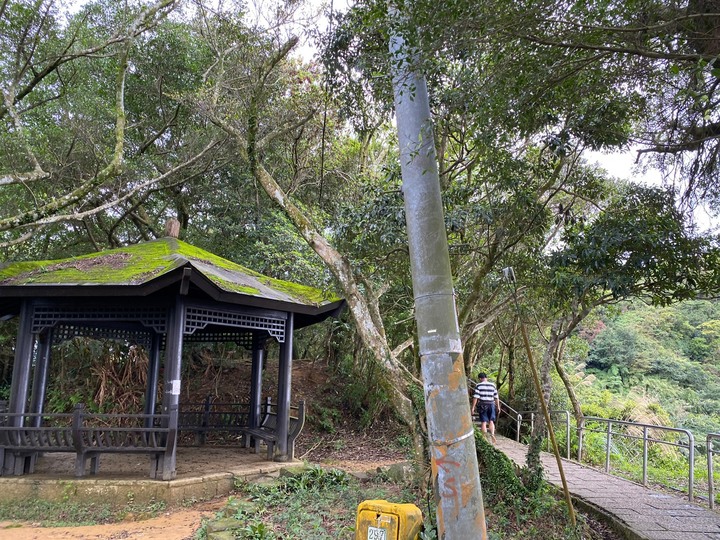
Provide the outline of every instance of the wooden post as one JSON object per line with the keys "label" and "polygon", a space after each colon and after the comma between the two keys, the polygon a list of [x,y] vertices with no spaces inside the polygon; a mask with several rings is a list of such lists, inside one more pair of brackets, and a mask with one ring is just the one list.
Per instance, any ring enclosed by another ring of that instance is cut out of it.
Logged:
{"label": "wooden post", "polygon": [[294,313],[288,313],[285,328],[285,341],[281,344],[278,381],[277,420],[277,461],[288,461],[288,442],[290,403],[292,376],[292,360],[294,317]]}
{"label": "wooden post", "polygon": [[[34,309],[32,302],[28,300],[24,300],[21,307],[18,332],[17,336],[9,402],[7,412],[16,414],[8,418],[9,425],[20,427],[24,425],[24,418],[21,414],[26,412],[28,390],[35,336],[32,332]],[[2,465],[2,475],[14,474],[23,475],[25,470],[25,457],[16,457],[12,452],[5,452]]]}
{"label": "wooden post", "polygon": [[[150,477],[156,479],[158,474],[162,474],[162,480],[170,480],[175,478],[176,473],[175,469],[177,440],[177,429],[170,429],[165,440],[165,451],[163,455],[155,455],[151,456],[150,469]],[[179,413],[177,405],[170,407],[169,414],[169,426],[177,426]],[[171,474],[165,472],[165,463],[172,462],[173,466]]]}
{"label": "wooden post", "polygon": [[[149,357],[149,361],[147,381],[145,397],[144,415],[154,415],[156,407],[160,362],[160,349],[162,337],[157,333],[153,333],[152,338],[151,347],[148,353]],[[152,417],[148,416],[145,421],[145,427],[149,428],[153,427],[153,421]]]}
{"label": "wooden post", "polygon": [[85,458],[82,452],[83,445],[82,436],[82,430],[84,422],[85,406],[83,403],[77,403],[73,410],[71,433],[71,436],[76,453],[76,463],[75,476],[80,477],[84,475],[85,465]]}
{"label": "wooden post", "polygon": [[32,424],[36,427],[40,427],[42,419],[41,415],[44,409],[44,405],[51,354],[52,338],[52,329],[49,329],[39,334],[38,353],[34,370],[31,397],[30,412],[37,415],[33,417]]}
{"label": "wooden post", "polygon": [[[176,474],[176,451],[175,442],[177,438],[177,427],[178,417],[177,412],[181,387],[181,369],[183,336],[185,324],[185,305],[182,297],[178,296],[174,308],[170,313],[167,328],[165,359],[165,375],[162,408],[162,414],[171,415],[164,426],[169,428],[168,439],[168,448],[161,458],[161,464],[158,471],[162,476],[162,480],[169,480],[174,478]],[[175,410],[175,414],[170,413]]]}
{"label": "wooden post", "polygon": [[209,420],[212,401],[212,395],[207,395],[204,402],[203,407],[203,414],[199,431],[196,435],[196,442],[200,445],[204,445],[206,441],[207,428],[209,425]]}
{"label": "wooden post", "polygon": [[253,340],[252,361],[250,389],[250,402],[248,424],[250,428],[258,428],[261,416],[262,392],[262,375],[265,351],[264,346],[264,340],[260,339],[258,335],[254,333]]}

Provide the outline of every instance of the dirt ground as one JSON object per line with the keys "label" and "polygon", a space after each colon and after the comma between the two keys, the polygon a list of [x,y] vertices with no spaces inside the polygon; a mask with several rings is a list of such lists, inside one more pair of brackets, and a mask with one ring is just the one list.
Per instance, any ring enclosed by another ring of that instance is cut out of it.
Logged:
{"label": "dirt ground", "polygon": [[226,497],[201,503],[189,509],[183,508],[168,511],[154,518],[141,521],[126,521],[114,524],[73,527],[41,528],[30,524],[17,524],[0,522],[0,537],[4,540],[58,540],[62,539],[83,540],[133,540],[137,539],[190,540],[199,527],[204,517],[212,517],[215,511],[223,507],[227,501]]}

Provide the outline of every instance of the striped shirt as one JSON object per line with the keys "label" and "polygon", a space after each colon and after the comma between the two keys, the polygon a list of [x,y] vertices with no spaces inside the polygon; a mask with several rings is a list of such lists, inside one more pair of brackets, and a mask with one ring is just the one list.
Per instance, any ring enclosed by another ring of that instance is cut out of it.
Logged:
{"label": "striped shirt", "polygon": [[486,380],[487,381],[482,381],[476,385],[473,396],[475,398],[482,402],[492,402],[496,399],[498,399],[498,393],[495,385],[491,382]]}

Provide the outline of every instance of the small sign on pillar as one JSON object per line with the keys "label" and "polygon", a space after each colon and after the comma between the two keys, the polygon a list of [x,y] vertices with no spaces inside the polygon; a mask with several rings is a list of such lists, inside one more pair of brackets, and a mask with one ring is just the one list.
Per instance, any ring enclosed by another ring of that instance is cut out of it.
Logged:
{"label": "small sign on pillar", "polygon": [[417,540],[423,524],[422,513],[418,507],[413,504],[405,504],[393,503],[383,500],[369,500],[361,503],[358,507],[356,523],[356,533],[355,540]]}

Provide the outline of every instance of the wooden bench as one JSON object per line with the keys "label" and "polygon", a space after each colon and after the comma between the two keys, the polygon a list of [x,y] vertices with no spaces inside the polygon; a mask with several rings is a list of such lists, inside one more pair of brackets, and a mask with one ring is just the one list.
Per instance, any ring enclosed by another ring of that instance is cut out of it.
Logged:
{"label": "wooden bench", "polygon": [[245,437],[244,430],[248,428],[249,411],[250,405],[246,403],[225,403],[213,402],[209,395],[202,403],[181,404],[178,419],[178,431],[195,433],[196,444],[201,445],[205,444],[207,434],[211,432],[232,433],[238,433]]}
{"label": "wooden bench", "polygon": [[[73,413],[40,414],[34,413],[3,413],[3,421],[0,427],[0,463],[4,463],[6,453],[11,452],[16,458],[13,471],[3,469],[2,474],[21,474],[33,472],[35,456],[39,453],[58,452],[71,452],[76,454],[75,476],[81,477],[85,475],[87,461],[90,460],[91,474],[97,474],[99,467],[99,456],[104,453],[134,453],[151,454],[151,478],[157,477],[160,458],[167,456],[174,450],[175,440],[169,428],[158,425],[164,421],[169,422],[171,415],[126,415],[86,414],[84,405],[78,404]],[[137,423],[144,426],[150,423],[151,427],[119,427],[101,425],[113,421]],[[57,425],[35,425],[38,418]],[[20,422],[30,424],[18,426]]]}
{"label": "wooden bench", "polygon": [[[260,440],[264,441],[267,446],[267,460],[273,460],[275,452],[275,447],[277,443],[277,408],[275,405],[268,403],[264,412],[261,424],[256,428],[245,428],[246,440],[246,448],[253,440],[255,453],[259,452]],[[297,437],[303,428],[305,419],[305,402],[301,400],[297,406],[291,406],[288,429],[288,460],[294,460],[294,444]]]}

